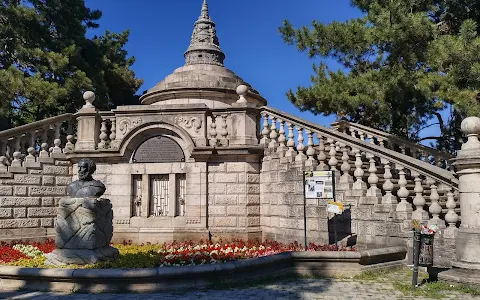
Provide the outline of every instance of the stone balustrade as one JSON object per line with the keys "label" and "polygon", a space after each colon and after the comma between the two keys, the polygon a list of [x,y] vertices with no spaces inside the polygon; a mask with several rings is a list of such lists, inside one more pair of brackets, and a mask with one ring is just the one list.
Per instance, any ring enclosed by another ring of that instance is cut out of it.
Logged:
{"label": "stone balustrade", "polygon": [[38,162],[45,158],[53,157],[73,151],[74,147],[74,140],[72,118],[73,114],[64,114],[62,115],[46,119],[7,130],[0,132],[0,172],[5,172],[18,167],[26,167],[30,164]]}
{"label": "stone balustrade", "polygon": [[423,161],[428,162],[444,169],[450,169],[451,166],[449,161],[454,157],[446,152],[444,152],[418,144],[413,143],[399,138],[389,133],[385,132],[362,125],[341,120],[332,124],[332,128],[342,132],[367,143],[373,144],[388,148],[395,151]]}
{"label": "stone balustrade", "polygon": [[[370,141],[366,143],[364,138],[358,138],[359,130],[346,131],[327,128],[295,117],[269,107],[261,107],[262,123],[260,143],[266,148],[266,155],[264,161],[273,157],[280,158],[280,163],[300,163],[305,166],[305,170],[333,170],[339,173],[337,190],[359,197],[373,197],[375,203],[386,207],[399,219],[409,220],[413,218],[429,224],[435,224],[444,229],[448,227],[454,230],[459,220],[459,208],[457,208],[458,181],[450,171],[422,160],[414,159],[406,153],[399,153],[386,147],[384,143],[379,143],[380,139],[368,133]],[[362,131],[364,136],[367,131]]]}
{"label": "stone balustrade", "polygon": [[100,112],[101,120],[98,148],[99,150],[104,149],[115,148],[117,147],[116,140],[116,118],[113,112]]}

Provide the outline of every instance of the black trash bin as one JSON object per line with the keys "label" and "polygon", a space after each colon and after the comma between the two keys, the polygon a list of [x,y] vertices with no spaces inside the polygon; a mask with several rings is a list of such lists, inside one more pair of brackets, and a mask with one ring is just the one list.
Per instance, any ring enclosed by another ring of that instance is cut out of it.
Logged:
{"label": "black trash bin", "polygon": [[433,265],[433,252],[434,234],[421,234],[420,232],[419,261],[419,266],[427,267]]}

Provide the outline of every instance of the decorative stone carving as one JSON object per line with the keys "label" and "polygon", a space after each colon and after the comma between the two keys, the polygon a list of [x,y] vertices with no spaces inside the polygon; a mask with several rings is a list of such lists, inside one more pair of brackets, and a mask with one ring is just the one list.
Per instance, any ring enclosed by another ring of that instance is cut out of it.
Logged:
{"label": "decorative stone carving", "polygon": [[88,159],[82,159],[78,164],[78,170],[79,180],[73,182],[67,187],[67,192],[70,197],[62,198],[59,202],[59,207],[57,216],[56,235],[55,243],[56,249],[51,253],[46,256],[46,263],[51,265],[82,264],[95,263],[99,261],[115,259],[118,255],[118,250],[109,246],[113,233],[113,218],[112,205],[109,199],[100,198],[105,191],[105,187],[102,182],[93,179],[92,174],[96,171],[96,166],[94,162]]}
{"label": "decorative stone carving", "polygon": [[127,118],[123,119],[121,119],[118,123],[119,130],[123,136],[124,135],[127,134],[129,131],[138,126],[142,124],[143,122],[142,118],[139,118],[133,121],[131,119]]}
{"label": "decorative stone carving", "polygon": [[192,129],[194,130],[197,134],[202,127],[202,120],[201,120],[197,117],[188,117],[178,116],[180,117],[175,117],[174,120],[175,123],[182,126],[187,129]]}

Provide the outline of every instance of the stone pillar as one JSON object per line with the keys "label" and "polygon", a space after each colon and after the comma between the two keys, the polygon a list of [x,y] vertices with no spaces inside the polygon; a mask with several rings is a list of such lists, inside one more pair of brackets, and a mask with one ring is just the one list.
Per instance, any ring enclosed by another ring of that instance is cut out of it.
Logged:
{"label": "stone pillar", "polygon": [[80,109],[76,115],[77,117],[77,141],[75,145],[75,150],[95,150],[98,144],[99,140],[101,120],[96,109],[92,103],[95,99],[94,92],[88,91],[83,94],[83,97],[86,102],[86,104]]}
{"label": "stone pillar", "polygon": [[248,89],[244,84],[237,87],[237,93],[240,97],[238,101],[232,104],[232,106],[229,112],[232,120],[232,127],[231,131],[232,133],[229,137],[229,145],[258,145],[258,137],[257,135],[259,123],[259,114],[258,109],[253,103],[248,103],[245,97],[247,95]]}
{"label": "stone pillar", "polygon": [[452,262],[452,269],[448,271],[440,273],[439,278],[446,281],[480,284],[480,178],[480,143],[478,136],[480,133],[480,118],[476,117],[467,117],[461,124],[461,131],[466,134],[468,138],[467,142],[463,144],[456,157],[453,164],[456,168],[459,179],[460,205],[461,211],[461,224],[456,237],[456,260]]}

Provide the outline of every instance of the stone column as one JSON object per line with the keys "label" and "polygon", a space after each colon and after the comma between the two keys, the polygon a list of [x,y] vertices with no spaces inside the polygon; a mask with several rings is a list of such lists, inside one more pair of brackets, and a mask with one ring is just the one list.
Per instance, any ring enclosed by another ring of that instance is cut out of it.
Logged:
{"label": "stone column", "polygon": [[86,102],[86,104],[80,109],[76,115],[78,124],[77,129],[77,141],[75,145],[75,151],[88,150],[95,150],[98,144],[99,140],[101,120],[96,109],[92,103],[95,99],[94,92],[88,91],[83,94],[83,97]]}
{"label": "stone column", "polygon": [[480,284],[480,176],[480,143],[478,136],[480,133],[480,118],[476,117],[467,117],[461,124],[461,131],[466,134],[468,138],[467,142],[463,144],[456,157],[453,164],[456,168],[459,179],[460,205],[461,211],[461,224],[456,237],[456,260],[452,261],[452,269],[448,271],[440,273],[439,278],[443,280],[450,281]]}
{"label": "stone column", "polygon": [[258,137],[257,135],[259,123],[258,114],[259,116],[258,108],[252,103],[248,103],[246,97],[249,89],[244,84],[237,87],[237,94],[239,95],[239,99],[233,104],[229,111],[231,116],[232,122],[231,134],[229,136],[229,145],[258,145]]}

